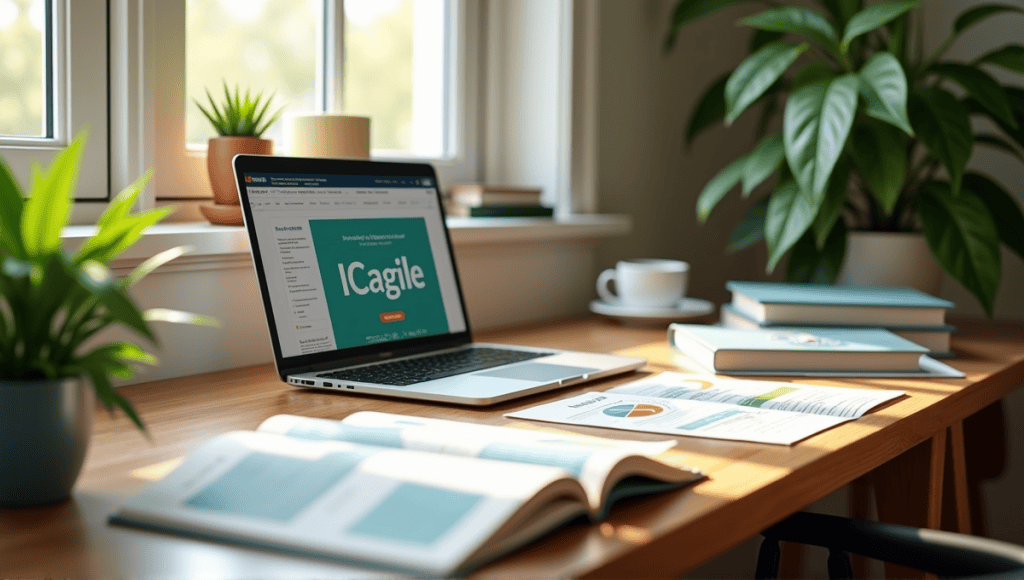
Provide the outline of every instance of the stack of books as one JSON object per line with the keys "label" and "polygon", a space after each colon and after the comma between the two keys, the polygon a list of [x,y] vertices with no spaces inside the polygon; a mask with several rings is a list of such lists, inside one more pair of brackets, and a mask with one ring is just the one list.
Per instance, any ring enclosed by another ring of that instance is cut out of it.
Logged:
{"label": "stack of books", "polygon": [[732,281],[727,284],[733,295],[732,302],[722,306],[720,327],[672,324],[669,329],[669,343],[698,363],[718,373],[729,374],[837,376],[913,376],[956,377],[964,374],[936,360],[931,356],[951,356],[950,336],[954,329],[944,322],[952,303],[909,288],[867,287]]}
{"label": "stack of books", "polygon": [[726,286],[733,293],[732,303],[723,305],[721,315],[722,325],[729,328],[769,328],[785,326],[801,326],[855,328],[883,328],[903,338],[926,348],[931,356],[946,357],[951,356],[950,337],[955,328],[945,323],[946,312],[955,304],[910,288],[891,287],[843,286],[763,282],[729,281]]}
{"label": "stack of books", "polygon": [[458,184],[451,187],[446,206],[447,215],[462,217],[552,217],[553,208],[541,204],[541,190],[537,188],[496,185],[474,184]]}

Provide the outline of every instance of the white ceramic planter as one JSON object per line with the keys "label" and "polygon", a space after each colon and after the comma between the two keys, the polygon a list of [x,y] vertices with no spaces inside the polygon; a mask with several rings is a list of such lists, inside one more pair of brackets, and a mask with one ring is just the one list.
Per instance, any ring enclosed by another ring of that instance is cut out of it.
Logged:
{"label": "white ceramic planter", "polygon": [[848,234],[846,255],[837,282],[844,285],[907,286],[932,295],[938,295],[942,281],[942,268],[930,251],[923,234],[861,231],[853,231]]}

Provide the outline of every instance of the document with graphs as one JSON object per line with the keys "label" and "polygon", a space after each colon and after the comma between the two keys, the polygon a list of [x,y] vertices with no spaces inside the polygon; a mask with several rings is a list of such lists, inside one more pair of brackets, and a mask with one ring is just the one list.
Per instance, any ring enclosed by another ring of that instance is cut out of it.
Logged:
{"label": "document with graphs", "polygon": [[211,439],[192,452],[175,470],[123,505],[109,520],[113,523],[302,554],[358,562],[437,578],[464,573],[581,516],[599,520],[618,498],[680,487],[704,479],[700,473],[654,458],[675,445],[674,441],[650,442],[624,441],[537,430],[490,426],[362,411],[340,421],[281,415],[269,418],[254,432],[233,432]]}
{"label": "document with graphs", "polygon": [[882,404],[905,395],[902,391],[813,386],[791,383],[748,380],[735,380],[667,372],[622,385],[603,393],[589,393],[511,413],[505,416],[523,419],[675,435],[789,445],[844,422],[858,418]]}

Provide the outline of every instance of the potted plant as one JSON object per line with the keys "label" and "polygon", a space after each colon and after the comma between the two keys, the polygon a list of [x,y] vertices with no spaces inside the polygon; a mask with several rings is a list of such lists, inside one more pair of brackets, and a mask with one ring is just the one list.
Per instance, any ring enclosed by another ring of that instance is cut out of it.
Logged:
{"label": "potted plant", "polygon": [[124,278],[114,278],[108,264],[138,240],[146,230],[173,210],[162,207],[133,214],[131,210],[149,179],[149,173],[115,197],[97,223],[96,233],[75,252],[65,251],[61,235],[71,213],[75,183],[86,138],[80,134],[47,170],[34,170],[30,196],[26,199],[5,163],[0,159],[0,507],[46,504],[67,497],[81,467],[91,431],[95,395],[110,410],[118,406],[141,430],[145,427],[130,403],[112,387],[111,376],[131,378],[134,363],[153,363],[155,358],[132,341],[104,341],[99,332],[118,325],[156,344],[150,322],[158,320],[204,324],[214,323],[210,318],[164,309],[140,310],[130,295],[130,288],[158,266],[184,253],[186,248],[173,248],[151,257]]}
{"label": "potted plant", "polygon": [[[928,248],[943,268],[977,298],[990,317],[1000,280],[1000,249],[1003,244],[1024,259],[1024,217],[1016,201],[992,178],[966,169],[975,145],[999,149],[1024,163],[1024,88],[1003,85],[987,71],[994,66],[1024,73],[1024,46],[1009,45],[965,63],[946,60],[946,52],[964,31],[988,18],[1008,13],[1024,13],[1023,7],[998,4],[977,6],[959,15],[950,37],[932,53],[923,52],[919,1],[878,2],[865,6],[863,0],[817,0],[816,7],[794,2],[763,2],[768,8],[738,22],[754,30],[749,57],[707,89],[693,111],[686,132],[686,143],[722,119],[728,125],[760,103],[759,142],[753,151],[728,165],[706,185],[697,202],[698,219],[705,221],[716,204],[739,184],[745,196],[774,175],[770,190],[751,205],[732,236],[731,251],[766,241],[769,273],[789,254],[786,276],[791,281],[832,283],[843,265],[849,231],[922,232]],[[686,25],[716,10],[748,0],[678,0],[665,47],[669,48]],[[988,118],[1000,131],[976,130],[971,122],[973,116]]]}
{"label": "potted plant", "polygon": [[272,95],[264,100],[263,93],[257,93],[253,98],[248,88],[243,97],[237,85],[232,93],[225,81],[224,86],[224,100],[219,106],[207,88],[208,109],[196,100],[196,104],[218,133],[218,137],[208,139],[207,166],[215,205],[203,205],[200,210],[213,223],[239,225],[243,223],[232,166],[232,160],[236,154],[256,154],[269,155],[273,153],[273,141],[261,138],[263,134],[281,113],[281,109],[267,117]]}

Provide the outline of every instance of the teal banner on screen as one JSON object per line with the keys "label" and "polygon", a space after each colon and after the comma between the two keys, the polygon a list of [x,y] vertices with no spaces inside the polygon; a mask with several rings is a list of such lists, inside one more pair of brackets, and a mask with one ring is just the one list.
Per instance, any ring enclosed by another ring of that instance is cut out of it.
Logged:
{"label": "teal banner on screen", "polygon": [[390,219],[358,219],[310,220],[309,224],[337,347],[342,348],[447,333],[448,325],[424,218],[394,218]]}

